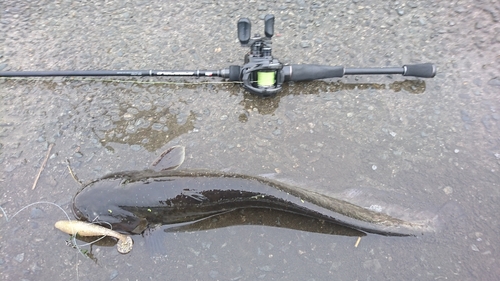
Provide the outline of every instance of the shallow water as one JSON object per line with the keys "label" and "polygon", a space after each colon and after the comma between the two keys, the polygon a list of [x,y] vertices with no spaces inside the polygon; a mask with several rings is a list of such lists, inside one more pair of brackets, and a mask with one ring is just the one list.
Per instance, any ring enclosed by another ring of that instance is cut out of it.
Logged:
{"label": "shallow water", "polygon": [[[438,232],[411,238],[391,238],[368,234],[355,248],[356,237],[344,237],[262,226],[236,226],[196,232],[164,233],[162,246],[168,253],[151,253],[148,240],[136,235],[134,249],[130,255],[120,255],[113,247],[95,246],[91,249],[97,263],[66,246],[67,237],[52,226],[65,215],[53,206],[34,205],[7,222],[4,216],[0,221],[0,280],[48,280],[57,271],[61,279],[98,280],[168,279],[235,280],[273,279],[280,280],[386,280],[493,280],[500,274],[498,216],[500,153],[500,103],[499,36],[500,5],[490,1],[433,2],[340,1],[286,1],[239,4],[214,1],[152,4],[147,1],[83,3],[71,1],[37,1],[26,4],[6,0],[1,3],[0,69],[7,70],[109,69],[216,69],[242,63],[246,51],[236,40],[236,21],[243,16],[251,18],[254,32],[264,28],[258,20],[268,13],[276,14],[273,54],[283,62],[340,65],[352,67],[398,66],[409,63],[432,62],[439,68],[436,78],[423,80],[395,76],[347,77],[337,80],[290,84],[274,99],[257,99],[233,84],[188,84],[213,80],[193,79],[137,79],[141,84],[93,79],[0,79],[0,205],[10,216],[30,202],[51,201],[70,211],[69,202],[79,187],[67,170],[67,158],[79,178],[85,182],[112,172],[144,169],[165,149],[177,144],[186,146],[187,156],[183,168],[205,168],[253,175],[274,174],[275,178],[405,218],[438,217]],[[30,190],[51,143],[55,144],[35,190]],[[158,81],[187,81],[181,85],[162,84]]]}

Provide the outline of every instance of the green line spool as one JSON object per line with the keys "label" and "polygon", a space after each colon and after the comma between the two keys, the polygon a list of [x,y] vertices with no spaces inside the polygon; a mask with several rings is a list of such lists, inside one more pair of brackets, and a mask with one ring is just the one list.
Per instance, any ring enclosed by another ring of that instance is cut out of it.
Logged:
{"label": "green line spool", "polygon": [[276,81],[276,72],[274,71],[258,71],[257,74],[257,85],[260,87],[271,87],[275,85]]}

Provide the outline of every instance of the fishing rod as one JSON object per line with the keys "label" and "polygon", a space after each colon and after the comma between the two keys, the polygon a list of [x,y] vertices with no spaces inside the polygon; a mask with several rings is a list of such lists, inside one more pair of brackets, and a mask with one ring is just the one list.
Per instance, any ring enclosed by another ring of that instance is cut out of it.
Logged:
{"label": "fishing rod", "polygon": [[106,70],[84,71],[8,71],[0,72],[0,77],[43,77],[64,76],[68,77],[77,76],[166,76],[183,77],[187,76],[194,77],[219,77],[236,82],[242,82],[243,87],[252,94],[262,97],[272,97],[282,90],[283,82],[294,81],[308,81],[329,78],[339,78],[345,75],[380,75],[395,74],[425,78],[433,78],[437,72],[434,64],[428,63],[405,65],[401,67],[359,68],[348,68],[341,66],[334,66],[311,64],[295,64],[285,65],[272,56],[271,38],[274,34],[274,15],[269,14],[264,17],[264,38],[257,34],[251,37],[251,21],[247,18],[240,18],[237,23],[238,39],[243,47],[250,47],[250,52],[245,55],[243,66],[232,65],[228,68],[217,70]]}

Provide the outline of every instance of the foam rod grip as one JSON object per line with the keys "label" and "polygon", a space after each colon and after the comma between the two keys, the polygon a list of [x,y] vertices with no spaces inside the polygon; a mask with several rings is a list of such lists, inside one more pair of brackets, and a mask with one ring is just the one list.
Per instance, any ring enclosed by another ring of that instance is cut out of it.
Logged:
{"label": "foam rod grip", "polygon": [[306,81],[311,80],[328,78],[341,77],[344,75],[344,66],[332,66],[309,64],[293,64],[295,65],[290,65],[291,69],[290,77],[290,81]]}
{"label": "foam rod grip", "polygon": [[434,64],[430,63],[422,63],[424,64],[406,65],[403,66],[404,70],[403,76],[410,76],[427,78],[431,78],[435,76],[436,74],[436,68]]}

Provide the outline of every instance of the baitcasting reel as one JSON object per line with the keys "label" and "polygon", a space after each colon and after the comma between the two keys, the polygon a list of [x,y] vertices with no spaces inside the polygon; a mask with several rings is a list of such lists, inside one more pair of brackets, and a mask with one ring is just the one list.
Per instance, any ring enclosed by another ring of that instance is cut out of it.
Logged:
{"label": "baitcasting reel", "polygon": [[272,57],[271,39],[274,34],[274,15],[266,15],[264,21],[265,25],[264,30],[265,37],[260,37],[259,33],[250,39],[251,27],[250,19],[242,18],[238,21],[237,27],[238,31],[238,38],[242,46],[246,47],[250,47],[250,52],[245,55],[244,64],[240,70],[240,79],[243,83],[243,87],[251,93],[261,96],[273,96],[281,90],[284,80],[283,65],[276,59]]}
{"label": "baitcasting reel", "polygon": [[[327,78],[340,77],[347,75],[372,74],[401,74],[405,76],[412,76],[430,78],[434,77],[436,72],[435,66],[429,63],[413,65],[407,65],[400,68],[345,68],[340,66],[310,65],[284,65],[272,56],[272,44],[271,39],[274,34],[274,16],[269,14],[264,17],[264,31],[265,37],[260,37],[259,33],[250,39],[251,27],[250,19],[242,18],[238,21],[237,27],[238,31],[238,38],[242,46],[246,47],[250,47],[250,51],[245,57],[244,64],[242,67],[236,66],[231,66],[229,80],[234,81],[242,81],[245,89],[251,93],[263,97],[268,97],[276,95],[282,88],[283,82],[290,81],[304,81]],[[240,74],[239,77],[231,76],[239,70]]]}

